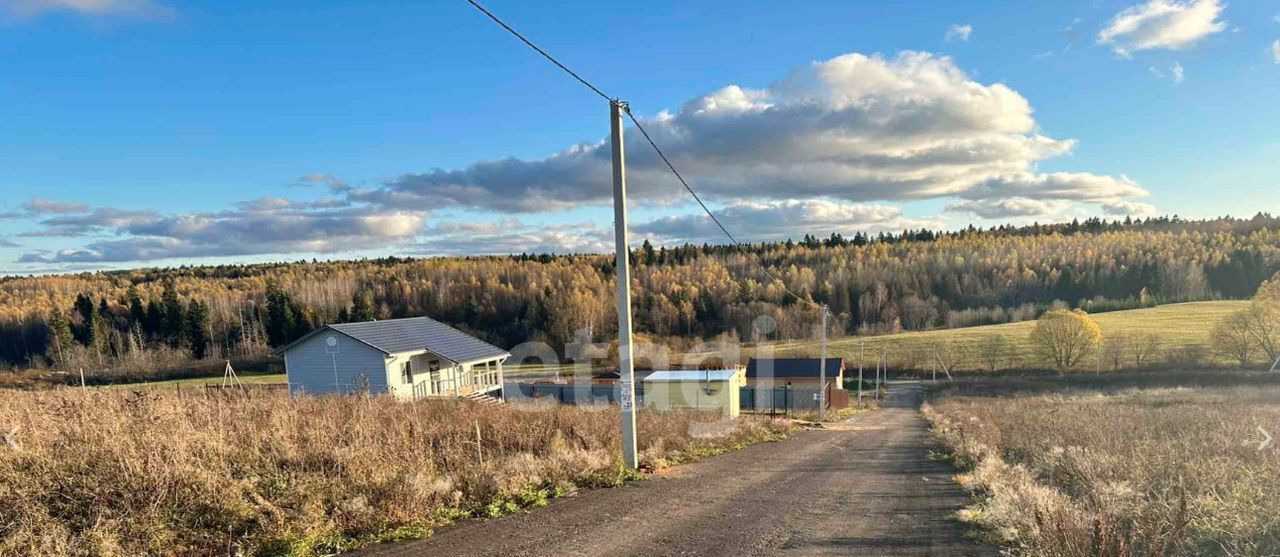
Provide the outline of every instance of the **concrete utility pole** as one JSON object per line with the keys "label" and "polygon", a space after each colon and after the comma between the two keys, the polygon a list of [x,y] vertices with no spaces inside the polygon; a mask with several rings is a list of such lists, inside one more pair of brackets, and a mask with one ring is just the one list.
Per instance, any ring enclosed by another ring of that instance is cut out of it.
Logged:
{"label": "concrete utility pole", "polygon": [[616,251],[616,273],[619,326],[619,344],[618,348],[620,400],[622,424],[622,453],[624,464],[629,468],[638,469],[638,455],[636,445],[636,431],[634,373],[631,318],[629,261],[626,202],[625,159],[623,140],[623,116],[628,107],[627,103],[614,99],[610,103],[615,237]]}
{"label": "concrete utility pole", "polygon": [[858,387],[858,408],[862,409],[863,389],[863,376],[865,357],[865,339],[861,339],[861,344],[859,360]]}
{"label": "concrete utility pole", "polygon": [[821,319],[821,344],[820,367],[819,417],[821,419],[825,418],[826,396],[826,375],[825,371],[827,352],[827,323],[829,311],[827,304],[820,305]]}

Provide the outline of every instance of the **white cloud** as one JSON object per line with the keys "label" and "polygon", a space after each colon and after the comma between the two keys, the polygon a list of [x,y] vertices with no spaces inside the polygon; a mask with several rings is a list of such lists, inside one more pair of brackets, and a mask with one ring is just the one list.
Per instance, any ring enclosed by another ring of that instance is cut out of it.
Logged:
{"label": "white cloud", "polygon": [[[861,204],[821,199],[802,200],[750,201],[737,202],[715,211],[717,217],[739,241],[754,242],[798,238],[808,233],[823,236],[833,232],[849,235],[859,232],[900,231],[904,229],[943,228],[945,220],[938,217],[915,219],[905,217],[899,208],[885,205]],[[727,242],[722,233],[709,217],[701,213],[661,218],[632,226],[634,232],[662,243],[699,242]]]}
{"label": "white cloud", "polygon": [[78,202],[71,202],[52,200],[44,198],[36,197],[28,201],[23,207],[28,212],[34,214],[63,213],[67,213],[82,212],[88,209],[86,204]]}
{"label": "white cloud", "polygon": [[408,248],[411,253],[423,255],[458,255],[536,253],[599,253],[612,251],[612,231],[600,227],[594,223],[560,224],[534,226],[509,218],[496,222],[445,222],[427,228],[424,232],[424,238]]}
{"label": "white cloud", "polygon": [[59,236],[78,237],[107,235],[107,239],[92,240],[81,247],[60,250],[52,253],[28,252],[19,259],[23,263],[94,263],[255,254],[336,253],[364,249],[381,249],[410,242],[422,229],[425,215],[421,212],[377,210],[365,207],[332,209],[318,206],[314,203],[296,203],[266,198],[242,205],[239,210],[205,213],[162,214],[152,211],[135,211],[112,208],[96,208],[49,217],[38,222],[44,228],[24,233],[28,236]]}
{"label": "white cloud", "polygon": [[48,13],[64,12],[96,17],[121,17],[138,19],[159,20],[166,19],[172,16],[174,12],[172,8],[150,0],[0,0],[0,10],[18,18],[27,18],[39,16]]}
{"label": "white cloud", "polygon": [[1276,64],[1280,64],[1280,40],[1276,40],[1270,47],[1270,52],[1273,59]]}
{"label": "white cloud", "polygon": [[1069,206],[1069,202],[1061,200],[1040,200],[1021,197],[1012,197],[1000,199],[970,200],[957,201],[948,205],[945,209],[950,212],[966,212],[987,219],[1001,219],[1015,217],[1043,216],[1060,212]]}
{"label": "white cloud", "polygon": [[1155,206],[1149,204],[1126,201],[1115,201],[1101,204],[1104,213],[1111,216],[1151,216],[1156,215],[1158,211]]}
{"label": "white cloud", "polygon": [[289,186],[302,187],[323,186],[328,188],[333,191],[345,191],[350,189],[350,185],[344,180],[331,174],[325,173],[312,173],[299,178]]}
{"label": "white cloud", "polygon": [[944,39],[949,42],[956,40],[964,42],[968,41],[973,30],[972,26],[968,24],[952,24],[947,30],[945,34]]}
{"label": "white cloud", "polygon": [[1118,53],[1126,57],[1132,51],[1155,49],[1178,49],[1188,47],[1207,36],[1225,30],[1226,24],[1219,20],[1223,7],[1217,0],[1151,0],[1145,3],[1133,6],[1118,13],[1098,35],[1098,42],[1111,46]]}
{"label": "white cloud", "polygon": [[[700,192],[723,203],[821,197],[858,202],[981,195],[992,183],[1019,190],[1024,197],[1121,198],[1146,194],[1134,182],[1080,172],[1070,174],[1069,185],[1060,176],[1036,174],[1038,161],[1070,153],[1075,141],[1054,139],[1039,132],[1029,102],[1006,84],[981,84],[969,78],[950,58],[906,51],[892,58],[853,53],[798,68],[780,81],[761,90],[732,85],[688,101],[677,111],[641,120],[650,134]],[[477,163],[461,170],[440,170],[404,175],[380,187],[347,191],[350,200],[397,208],[473,207],[514,213],[555,211],[584,204],[606,204],[611,196],[609,148],[605,142],[579,144],[542,160],[501,159]],[[634,128],[627,131],[628,179],[632,196],[647,203],[686,199],[676,182]]]}
{"label": "white cloud", "polygon": [[1125,175],[1118,178],[1081,173],[1060,173],[1034,174],[1026,173],[995,177],[959,195],[971,200],[1019,197],[1030,199],[1055,199],[1099,203],[1133,197],[1144,197],[1149,194]]}
{"label": "white cloud", "polygon": [[1148,68],[1149,72],[1153,75],[1161,79],[1169,79],[1175,85],[1181,84],[1184,80],[1185,76],[1185,72],[1180,63],[1176,62],[1166,71],[1154,66]]}

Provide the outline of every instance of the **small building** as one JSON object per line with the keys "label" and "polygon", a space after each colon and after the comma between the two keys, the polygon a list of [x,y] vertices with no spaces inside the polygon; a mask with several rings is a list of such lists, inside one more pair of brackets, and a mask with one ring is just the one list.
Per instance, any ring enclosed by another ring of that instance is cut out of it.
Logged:
{"label": "small building", "polygon": [[[751,358],[746,369],[746,379],[749,385],[759,387],[791,387],[818,388],[820,380],[820,358],[784,358],[762,359]],[[836,389],[843,389],[844,363],[840,357],[826,359],[826,381]]]}
{"label": "small building", "polygon": [[643,390],[644,404],[646,408],[659,411],[677,410],[722,411],[726,417],[737,417],[740,413],[740,396],[741,370],[676,370],[672,371],[655,371],[643,379]]}
{"label": "small building", "polygon": [[470,396],[501,393],[503,381],[503,362],[511,355],[504,350],[428,317],[326,325],[275,351],[284,356],[290,394],[320,394],[365,392],[390,395],[406,399]]}
{"label": "small building", "polygon": [[621,375],[618,371],[607,370],[603,371],[595,371],[591,373],[591,383],[599,385],[610,385],[617,384],[620,380]]}

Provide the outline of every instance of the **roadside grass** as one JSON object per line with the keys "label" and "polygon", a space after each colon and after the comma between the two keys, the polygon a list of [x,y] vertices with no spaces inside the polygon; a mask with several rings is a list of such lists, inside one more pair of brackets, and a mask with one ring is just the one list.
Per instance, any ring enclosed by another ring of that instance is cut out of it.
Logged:
{"label": "roadside grass", "polygon": [[1258,448],[1263,437],[1257,428],[1280,431],[1280,374],[1169,372],[1070,377],[1062,379],[960,381],[932,392],[923,412],[933,423],[937,444],[930,457],[951,460],[965,471],[959,481],[975,496],[975,505],[961,512],[960,519],[980,527],[981,534],[1019,556],[1089,557],[1210,556],[1260,556],[1280,553],[1280,447]]}
{"label": "roadside grass", "polygon": [[[375,543],[428,536],[433,529],[461,517],[495,516],[537,506],[583,488],[615,486],[640,476],[622,467],[618,459],[620,440],[614,414],[596,408],[563,406],[535,409],[454,401],[401,402],[388,397],[292,397],[274,391],[226,392],[203,389],[86,390],[9,391],[0,400],[0,430],[17,428],[16,449],[0,444],[0,554],[87,555],[321,555],[342,552]],[[703,414],[639,412],[641,465],[651,470],[780,437],[791,429],[785,422],[750,418],[727,421]]]}
{"label": "roadside grass", "polygon": [[[865,356],[861,363],[868,369],[874,369],[880,349],[887,348],[890,367],[896,370],[928,371],[932,366],[934,350],[940,351],[953,365],[952,371],[976,371],[988,369],[981,353],[981,345],[993,336],[1003,338],[1000,368],[1032,369],[1044,367],[1028,340],[1035,321],[1013,323],[862,337],[852,336],[828,340],[828,355],[845,358],[845,367],[856,371],[865,341]],[[1248,305],[1249,301],[1212,301],[1171,304],[1148,308],[1091,314],[1102,329],[1104,337],[1134,338],[1144,334],[1153,334],[1159,343],[1151,363],[1176,362],[1181,359],[1204,359],[1190,364],[1229,364],[1216,359],[1209,344],[1208,331],[1227,315]],[[772,349],[777,356],[815,356],[819,351],[818,341],[779,343]],[[1094,369],[1096,361],[1092,359],[1081,365],[1081,369]]]}

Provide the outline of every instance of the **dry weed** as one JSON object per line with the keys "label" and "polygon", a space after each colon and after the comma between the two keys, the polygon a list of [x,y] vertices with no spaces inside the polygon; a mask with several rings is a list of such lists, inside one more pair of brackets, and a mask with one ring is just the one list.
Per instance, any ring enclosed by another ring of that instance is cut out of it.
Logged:
{"label": "dry weed", "polygon": [[[1015,393],[1016,388],[963,388],[964,394],[933,399],[925,409],[947,451],[968,471],[961,481],[978,496],[978,503],[963,514],[1020,555],[1067,557],[1142,557],[1191,555],[1262,556],[1280,554],[1280,449],[1259,450],[1258,425],[1280,432],[1280,387],[1272,385],[1079,391],[1055,395],[1036,384],[1030,392]],[[1095,389],[1105,380],[1095,378]]]}
{"label": "dry weed", "polygon": [[[375,541],[421,536],[454,516],[503,514],[582,487],[614,485],[630,477],[618,464],[619,430],[614,414],[563,406],[535,412],[455,401],[401,402],[387,398],[296,397],[265,391],[246,395],[200,391],[62,391],[5,392],[0,400],[0,429],[21,428],[15,438],[19,449],[0,447],[0,555],[191,555],[332,553]],[[640,413],[641,447],[650,463],[674,461],[774,436],[782,426],[744,418],[723,438],[693,438],[689,425],[705,418],[690,414]]]}

